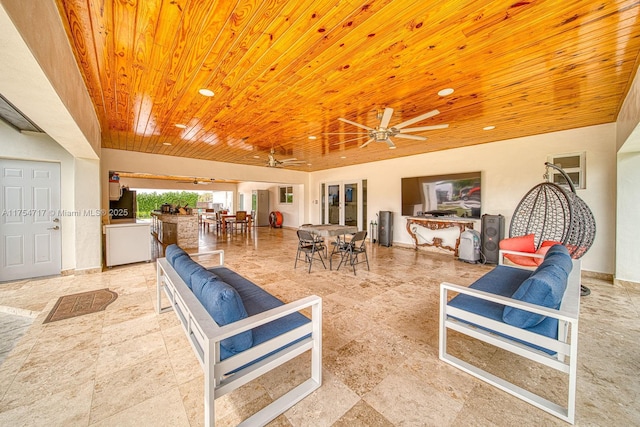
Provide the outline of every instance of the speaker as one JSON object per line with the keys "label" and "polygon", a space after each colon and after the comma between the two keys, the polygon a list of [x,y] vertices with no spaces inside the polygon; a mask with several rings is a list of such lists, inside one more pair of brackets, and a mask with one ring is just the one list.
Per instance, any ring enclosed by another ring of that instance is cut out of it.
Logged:
{"label": "speaker", "polygon": [[486,263],[497,264],[499,259],[499,243],[504,237],[504,229],[505,225],[504,216],[500,215],[493,215],[485,214],[482,215],[481,228],[481,242],[482,252],[484,255]]}
{"label": "speaker", "polygon": [[388,247],[392,245],[393,239],[393,216],[391,211],[379,211],[378,237],[378,241],[379,245],[386,246]]}

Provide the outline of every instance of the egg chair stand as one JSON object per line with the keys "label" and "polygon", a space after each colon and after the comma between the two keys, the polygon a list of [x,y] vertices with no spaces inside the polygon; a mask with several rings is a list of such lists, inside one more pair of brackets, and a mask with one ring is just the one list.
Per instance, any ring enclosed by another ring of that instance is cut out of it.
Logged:
{"label": "egg chair stand", "polygon": [[[534,234],[534,243],[537,251],[544,242],[552,241],[561,243],[567,247],[572,258],[579,259],[589,250],[595,240],[596,226],[594,217],[588,206],[576,193],[575,187],[567,174],[559,167],[546,161],[545,182],[539,184],[534,187],[525,195],[516,208],[510,223],[509,237],[513,237]],[[553,168],[561,173],[569,187],[569,191],[550,181],[549,168]],[[581,284],[581,295],[584,296],[590,293],[589,289]]]}

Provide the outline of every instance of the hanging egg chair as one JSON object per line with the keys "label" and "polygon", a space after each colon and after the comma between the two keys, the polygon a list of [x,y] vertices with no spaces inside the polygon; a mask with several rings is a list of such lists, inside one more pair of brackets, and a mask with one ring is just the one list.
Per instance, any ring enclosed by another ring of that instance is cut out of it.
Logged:
{"label": "hanging egg chair", "polygon": [[[533,234],[536,250],[540,247],[543,242],[550,241],[562,243],[568,250],[572,258],[576,259],[580,258],[587,252],[594,242],[596,230],[595,220],[591,211],[584,201],[576,193],[575,188],[569,176],[559,167],[547,162],[546,166],[545,181],[532,188],[519,203],[514,212],[510,225],[509,236],[513,237]],[[549,168],[553,168],[561,173],[569,187],[569,192],[559,185],[549,181]],[[582,287],[582,294],[587,296],[590,291],[586,287]]]}

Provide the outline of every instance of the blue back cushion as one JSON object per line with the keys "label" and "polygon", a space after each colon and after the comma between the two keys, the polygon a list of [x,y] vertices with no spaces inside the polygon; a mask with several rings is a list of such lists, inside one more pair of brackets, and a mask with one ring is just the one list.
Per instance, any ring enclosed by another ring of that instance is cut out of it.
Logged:
{"label": "blue back cushion", "polygon": [[[559,256],[558,262],[552,262],[545,256],[545,260],[532,275],[519,286],[512,296],[512,298],[549,308],[558,309],[565,291],[567,285],[568,273],[565,269],[566,265],[565,260],[561,260],[563,254],[557,253],[550,258]],[[505,323],[518,327],[525,328],[529,328],[537,325],[544,320],[546,316],[511,307],[504,307],[503,318]],[[571,266],[571,260],[567,253],[568,261]]]}
{"label": "blue back cushion", "polygon": [[175,259],[174,264],[174,268],[178,274],[189,288],[192,289],[192,283],[191,278],[192,274],[196,272],[202,270],[206,270],[201,265],[194,261],[187,255],[185,256],[179,256]]}
{"label": "blue back cushion", "polygon": [[571,258],[568,251],[566,247],[560,244],[557,244],[553,246],[546,252],[544,260],[536,270],[536,272],[550,265],[555,265],[559,267],[568,275],[571,271],[573,266]]}
{"label": "blue back cushion", "polygon": [[[209,271],[203,269],[194,273],[191,277],[193,291],[195,295],[216,323],[220,326],[226,325],[248,317],[248,315],[240,296],[236,290]],[[231,354],[235,354],[243,351],[249,348],[253,345],[253,335],[251,330],[249,330],[225,339],[221,341],[221,346]]]}
{"label": "blue back cushion", "polygon": [[169,263],[169,264],[173,266],[175,261],[178,257],[183,255],[187,255],[187,253],[181,248],[177,245],[175,244],[171,244],[166,248],[165,252],[165,256]]}

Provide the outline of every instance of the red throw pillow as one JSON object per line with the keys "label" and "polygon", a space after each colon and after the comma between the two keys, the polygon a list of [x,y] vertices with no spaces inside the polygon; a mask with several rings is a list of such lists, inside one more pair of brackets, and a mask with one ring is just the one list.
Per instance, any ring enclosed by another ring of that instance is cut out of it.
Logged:
{"label": "red throw pillow", "polygon": [[[545,255],[552,246],[558,244],[562,244],[561,242],[547,240],[542,242],[539,249],[535,252],[536,254]],[[540,265],[544,260],[544,258],[533,258],[534,261],[536,265]]]}
{"label": "red throw pillow", "polygon": [[534,241],[536,235],[532,234],[528,234],[528,235],[509,238],[504,239],[499,242],[499,248],[505,250],[509,250],[521,252],[534,253],[536,249]]}
{"label": "red throw pillow", "polygon": [[[531,253],[535,252],[535,234],[528,234],[528,235],[509,238],[504,239],[499,242],[500,249],[520,252]],[[537,266],[535,258],[528,257],[510,254],[505,254],[505,258],[518,265],[525,266]]]}

